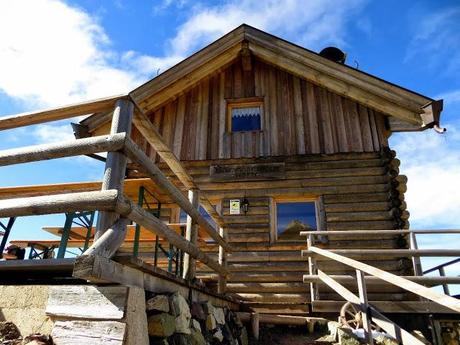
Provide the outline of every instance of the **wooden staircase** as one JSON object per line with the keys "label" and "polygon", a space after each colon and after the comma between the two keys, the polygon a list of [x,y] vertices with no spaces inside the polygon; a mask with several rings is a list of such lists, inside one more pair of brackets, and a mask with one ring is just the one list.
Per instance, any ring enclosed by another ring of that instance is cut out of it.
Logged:
{"label": "wooden staircase", "polygon": [[[336,231],[308,231],[301,233],[307,236],[307,249],[302,251],[302,255],[308,259],[309,274],[303,275],[303,282],[310,285],[310,302],[312,312],[337,312],[344,302],[324,299],[320,293],[320,286],[326,286],[356,307],[362,315],[362,323],[365,330],[368,344],[373,344],[371,332],[371,321],[403,344],[423,344],[420,340],[385,317],[382,313],[402,313],[406,314],[423,313],[437,314],[442,313],[451,314],[460,313],[460,301],[446,294],[441,293],[429,288],[436,285],[460,284],[460,277],[402,276],[397,275],[359,261],[353,258],[361,259],[411,256],[413,260],[415,274],[420,270],[420,263],[418,259],[422,256],[460,257],[460,250],[438,249],[420,250],[412,244],[410,249],[321,249],[315,245],[315,236],[338,235],[359,236],[377,234],[388,230],[363,231],[346,231],[341,233]],[[376,301],[372,300],[367,290],[373,286],[384,286],[388,289],[397,288],[404,290],[417,297],[413,299],[397,301],[392,300]],[[319,259],[338,262],[355,270],[354,275],[328,275],[316,266]],[[460,230],[435,230],[425,231],[403,230],[390,230],[398,232],[411,234],[411,239],[417,233],[460,233]]]}

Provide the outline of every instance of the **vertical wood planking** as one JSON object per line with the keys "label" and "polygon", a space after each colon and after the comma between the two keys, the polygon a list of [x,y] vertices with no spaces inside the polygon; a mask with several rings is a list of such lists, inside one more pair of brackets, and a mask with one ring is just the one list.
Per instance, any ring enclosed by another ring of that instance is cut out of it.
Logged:
{"label": "vertical wood planking", "polygon": [[347,99],[343,99],[344,101],[344,107],[348,114],[348,118],[350,122],[351,128],[351,144],[353,152],[363,152],[363,144],[361,131],[361,127],[359,121],[359,116],[357,108],[357,104]]}
{"label": "vertical wood planking", "polygon": [[[183,94],[177,96],[168,103],[150,113],[149,117],[178,157],[183,160],[193,160],[309,154],[345,152],[368,152],[377,151],[383,146],[387,145],[385,122],[385,115],[375,111],[275,67],[254,59],[251,70],[244,70],[239,60],[221,71],[204,79]],[[262,131],[232,134],[228,127],[227,99],[254,97],[263,97]],[[132,135],[134,140],[153,158],[158,161],[158,156],[135,129]]]}
{"label": "vertical wood planking", "polygon": [[375,118],[375,114],[373,110],[372,109],[368,109],[369,115],[369,120],[372,136],[373,146],[373,150],[375,151],[379,151],[380,149],[380,145],[378,131]]}
{"label": "vertical wood planking", "polygon": [[294,105],[295,125],[295,129],[297,150],[296,154],[306,154],[305,147],[305,137],[303,116],[302,101],[301,86],[301,82],[298,77],[294,77],[293,82],[293,93]]}
{"label": "vertical wood planking", "polygon": [[173,148],[173,152],[178,158],[181,157],[181,151],[183,135],[184,124],[185,118],[184,120],[185,113],[186,99],[185,95],[181,95],[177,101],[177,112],[175,128],[174,135]]}
{"label": "vertical wood planking", "polygon": [[361,105],[358,106],[360,124],[361,126],[361,130],[363,143],[363,147],[364,151],[369,152],[373,151],[373,147],[372,136],[369,119],[368,110],[367,108]]}

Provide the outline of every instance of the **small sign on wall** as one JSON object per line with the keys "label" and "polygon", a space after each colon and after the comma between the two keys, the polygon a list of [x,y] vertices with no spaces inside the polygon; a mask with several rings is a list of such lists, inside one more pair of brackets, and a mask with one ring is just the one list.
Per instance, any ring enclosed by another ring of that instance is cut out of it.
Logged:
{"label": "small sign on wall", "polygon": [[239,215],[240,213],[240,200],[238,199],[231,199],[230,202],[230,215]]}

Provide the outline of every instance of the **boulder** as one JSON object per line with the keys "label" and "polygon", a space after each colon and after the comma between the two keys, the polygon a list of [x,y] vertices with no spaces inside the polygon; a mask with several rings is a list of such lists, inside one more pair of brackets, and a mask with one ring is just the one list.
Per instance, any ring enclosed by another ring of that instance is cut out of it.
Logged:
{"label": "boulder", "polygon": [[213,339],[218,340],[216,341],[222,342],[224,339],[223,333],[222,333],[221,329],[218,329],[213,335]]}
{"label": "boulder", "polygon": [[194,302],[191,306],[191,313],[193,318],[201,321],[205,321],[206,319],[206,314],[204,311],[202,304]]}
{"label": "boulder", "polygon": [[342,327],[340,326],[342,325],[338,322],[334,321],[329,321],[327,324],[328,329],[329,333],[329,339],[331,339],[331,341],[337,341],[338,333],[338,328]]}
{"label": "boulder", "polygon": [[185,314],[181,314],[175,318],[175,328],[177,333],[186,334],[191,334],[190,323],[190,316],[189,316]]}
{"label": "boulder", "polygon": [[195,329],[192,329],[191,334],[191,345],[206,345],[207,343],[204,337],[201,332]]}
{"label": "boulder", "polygon": [[148,317],[148,333],[150,336],[161,337],[169,337],[174,333],[176,328],[176,324],[174,316],[170,315],[165,313],[158,314]]}
{"label": "boulder", "polygon": [[23,342],[24,345],[53,345],[54,343],[51,337],[52,336],[35,333],[37,334],[32,334],[26,337],[25,338]]}
{"label": "boulder", "polygon": [[206,329],[209,331],[211,331],[217,328],[217,324],[215,318],[213,314],[208,314],[206,320]]}
{"label": "boulder", "polygon": [[187,301],[183,296],[178,293],[174,293],[171,297],[170,302],[171,300],[171,310],[174,316],[185,315],[186,317],[190,319],[191,317],[190,308]]}
{"label": "boulder", "polygon": [[200,332],[201,332],[201,326],[199,322],[200,321],[198,321],[194,319],[192,319],[191,322],[191,328]]}
{"label": "boulder", "polygon": [[217,324],[222,325],[226,324],[225,323],[225,316],[223,308],[213,308],[212,311],[212,313],[217,323]]}
{"label": "boulder", "polygon": [[338,333],[339,344],[342,345],[360,345],[361,343],[358,337],[353,333],[351,329],[347,328],[339,328],[337,329]]}
{"label": "boulder", "polygon": [[246,327],[243,327],[241,330],[241,334],[239,338],[239,341],[240,345],[248,345],[249,343],[248,339],[248,335]]}
{"label": "boulder", "polygon": [[166,295],[157,295],[147,300],[146,305],[147,312],[148,311],[157,311],[162,312],[169,313],[170,310],[169,299]]}
{"label": "boulder", "polygon": [[382,334],[379,334],[378,336],[374,338],[374,343],[377,345],[397,345],[400,343],[394,339],[389,337]]}
{"label": "boulder", "polygon": [[215,308],[212,304],[212,303],[208,301],[209,302],[207,302],[203,304],[202,303],[203,309],[205,314],[208,315],[213,313]]}
{"label": "boulder", "polygon": [[4,321],[0,322],[0,341],[12,340],[21,339],[21,334],[19,330],[16,325],[12,322],[7,321]]}

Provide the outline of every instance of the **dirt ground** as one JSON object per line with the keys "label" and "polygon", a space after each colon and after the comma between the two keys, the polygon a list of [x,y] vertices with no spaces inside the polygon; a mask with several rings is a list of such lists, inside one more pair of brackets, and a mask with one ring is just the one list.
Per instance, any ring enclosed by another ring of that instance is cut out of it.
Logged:
{"label": "dirt ground", "polygon": [[316,333],[308,334],[307,327],[296,327],[282,326],[272,327],[264,326],[260,328],[260,338],[258,342],[252,342],[251,345],[308,345],[312,344],[319,345],[329,345],[334,343],[318,340],[327,335],[327,330],[314,332]]}

